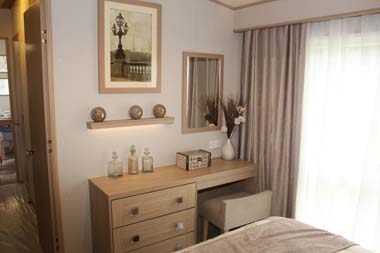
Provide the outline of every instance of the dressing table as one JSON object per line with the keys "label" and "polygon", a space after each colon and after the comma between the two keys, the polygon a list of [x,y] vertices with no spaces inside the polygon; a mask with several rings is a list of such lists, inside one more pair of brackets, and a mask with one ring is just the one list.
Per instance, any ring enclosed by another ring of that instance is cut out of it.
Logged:
{"label": "dressing table", "polygon": [[154,173],[133,175],[126,174],[122,177],[117,179],[106,177],[100,177],[89,180],[91,209],[93,251],[101,253],[111,252],[115,253],[128,252],[134,253],[155,252],[171,252],[195,244],[197,229],[197,203],[202,200],[242,188],[255,189],[254,178],[256,174],[255,164],[240,160],[226,161],[219,159],[212,159],[212,167],[190,171],[186,171],[175,166],[167,166],[155,169]]}

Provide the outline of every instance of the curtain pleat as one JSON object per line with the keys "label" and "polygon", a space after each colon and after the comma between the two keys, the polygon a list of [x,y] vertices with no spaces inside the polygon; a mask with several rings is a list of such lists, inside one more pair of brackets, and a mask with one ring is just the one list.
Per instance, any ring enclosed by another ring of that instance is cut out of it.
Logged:
{"label": "curtain pleat", "polygon": [[280,216],[294,217],[295,202],[299,153],[301,109],[302,101],[305,43],[306,25],[293,25],[249,31],[244,33],[243,38],[241,95],[247,106],[246,116],[247,122],[241,128],[239,154],[241,159],[248,160],[257,164],[258,173],[257,180],[257,188],[259,192],[269,189],[273,191],[272,214]]}

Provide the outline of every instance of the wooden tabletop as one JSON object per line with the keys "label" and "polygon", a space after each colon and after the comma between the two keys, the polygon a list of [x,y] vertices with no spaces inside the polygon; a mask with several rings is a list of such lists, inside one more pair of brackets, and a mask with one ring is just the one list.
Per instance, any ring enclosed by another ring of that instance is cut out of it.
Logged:
{"label": "wooden tabletop", "polygon": [[253,164],[246,161],[239,160],[227,161],[220,159],[212,159],[212,163],[211,167],[203,169],[199,169],[191,171],[186,171],[175,166],[175,165],[156,168],[153,173],[141,173],[137,175],[130,175],[125,173],[123,177],[115,179],[108,177],[99,177],[88,180],[89,182],[97,187],[111,199],[114,199],[131,196],[148,192],[190,183],[196,183],[198,190],[204,189],[253,177],[256,175],[256,166]]}
{"label": "wooden tabletop", "polygon": [[12,119],[10,118],[4,118],[0,117],[0,125],[12,125]]}

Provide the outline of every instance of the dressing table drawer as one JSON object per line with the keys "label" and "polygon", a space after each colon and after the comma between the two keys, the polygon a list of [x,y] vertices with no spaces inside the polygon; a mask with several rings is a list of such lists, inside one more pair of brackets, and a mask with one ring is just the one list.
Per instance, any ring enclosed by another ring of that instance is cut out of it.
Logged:
{"label": "dressing table drawer", "polygon": [[195,234],[196,233],[193,232],[183,235],[161,242],[129,252],[132,253],[166,253],[178,251],[182,249],[186,248],[195,244]]}
{"label": "dressing table drawer", "polygon": [[195,225],[194,223],[195,219],[195,207],[190,209],[154,219],[118,228],[113,230],[114,250],[115,253],[127,252],[144,247],[148,245],[163,241],[172,238],[194,231]]}
{"label": "dressing table drawer", "polygon": [[113,228],[117,228],[123,226],[138,222],[183,210],[190,208],[195,206],[196,193],[195,184],[188,184],[177,187],[162,190],[143,194],[125,198],[112,201],[112,214]]}
{"label": "dressing table drawer", "polygon": [[[197,234],[196,227],[197,211],[197,198],[204,199],[203,193],[207,197],[215,191],[219,194],[219,189],[211,189],[211,187],[224,185],[228,183],[249,179],[247,183],[239,184],[239,189],[250,189],[256,173],[255,165],[248,162],[239,160],[231,161],[226,161],[219,159],[214,159],[210,168],[192,171],[185,171],[175,166],[167,166],[155,169],[154,173],[133,175],[125,175],[117,180],[107,177],[100,177],[89,180],[90,194],[93,252],[98,253],[163,253],[175,250],[177,246],[185,247],[194,243],[192,236]],[[183,223],[182,230],[176,230],[176,224]],[[204,192],[199,192],[202,189],[208,189]]]}

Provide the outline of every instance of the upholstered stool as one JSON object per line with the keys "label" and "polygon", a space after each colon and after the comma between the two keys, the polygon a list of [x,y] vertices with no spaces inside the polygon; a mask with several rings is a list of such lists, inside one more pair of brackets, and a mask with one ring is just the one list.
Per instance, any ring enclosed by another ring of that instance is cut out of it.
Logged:
{"label": "upholstered stool", "polygon": [[200,204],[199,212],[203,219],[203,240],[208,240],[208,223],[210,222],[224,232],[227,232],[231,229],[239,227],[260,220],[270,217],[271,210],[272,192],[270,191],[266,191],[261,193],[252,195],[252,194],[245,192],[240,192],[211,199],[205,201]]}

